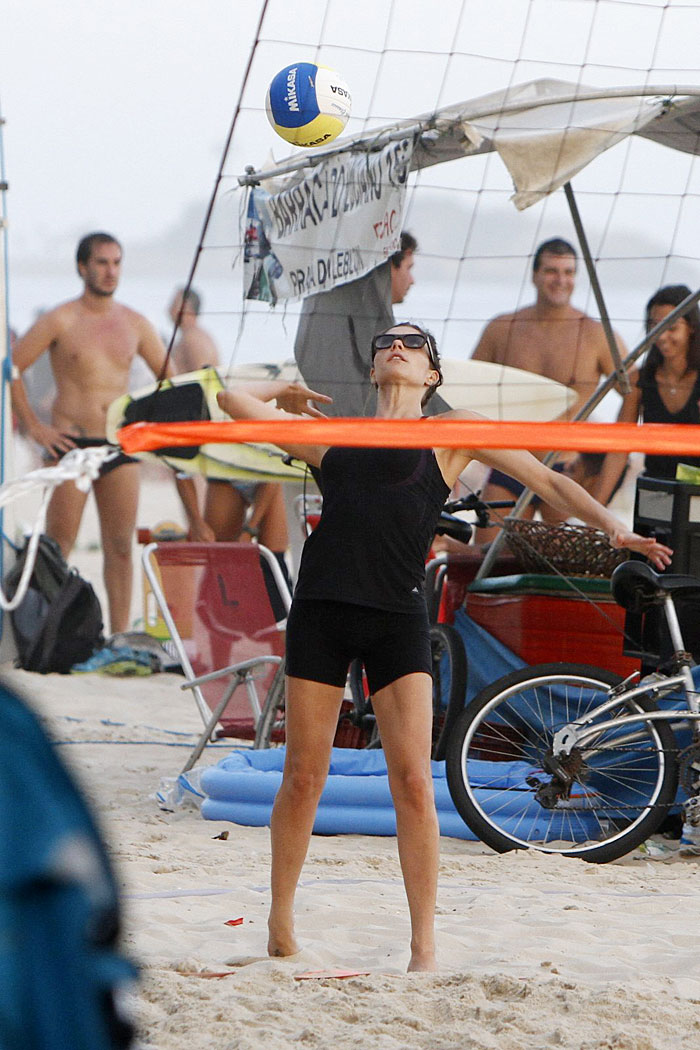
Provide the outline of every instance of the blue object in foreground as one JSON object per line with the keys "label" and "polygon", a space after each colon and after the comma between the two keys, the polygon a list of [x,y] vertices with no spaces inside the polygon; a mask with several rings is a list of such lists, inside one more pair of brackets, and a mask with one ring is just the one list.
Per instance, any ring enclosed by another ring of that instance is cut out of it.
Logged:
{"label": "blue object in foreground", "polygon": [[[396,834],[395,814],[390,793],[385,759],[382,750],[360,750],[333,748],[329,776],[321,798],[313,831],[317,834],[362,834],[392,836]],[[202,815],[208,820],[224,820],[248,826],[268,826],[274,798],[281,782],[285,748],[234,751],[215,766],[203,771],[201,785],[206,797],[202,805]],[[444,762],[431,762],[441,835],[472,840],[476,838],[455,810],[446,782]]]}
{"label": "blue object in foreground", "polygon": [[120,943],[120,909],[116,882],[103,841],[83,798],[50,743],[40,723],[27,705],[0,682],[0,881],[0,1047],[4,1050],[124,1050],[131,1042],[131,1025],[121,1014],[126,991],[132,988],[136,970],[122,953]]}

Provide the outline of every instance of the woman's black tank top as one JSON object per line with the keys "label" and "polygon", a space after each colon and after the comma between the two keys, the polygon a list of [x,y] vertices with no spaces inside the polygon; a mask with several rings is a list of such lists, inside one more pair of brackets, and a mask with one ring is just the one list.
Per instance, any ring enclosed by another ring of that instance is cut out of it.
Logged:
{"label": "woman's black tank top", "polygon": [[[700,424],[700,374],[685,405],[677,413],[670,412],[662,400],[655,377],[651,377],[649,381],[641,381],[641,394],[642,418],[645,423]],[[681,462],[700,467],[700,457],[679,456],[645,455],[645,474],[653,477],[675,479],[677,463]]]}
{"label": "woman's black tank top", "polygon": [[294,598],[336,600],[391,611],[413,611],[422,602],[426,560],[441,510],[449,493],[432,449],[381,449],[332,447],[324,455],[320,469],[320,487],[324,498],[320,523],[305,542]]}

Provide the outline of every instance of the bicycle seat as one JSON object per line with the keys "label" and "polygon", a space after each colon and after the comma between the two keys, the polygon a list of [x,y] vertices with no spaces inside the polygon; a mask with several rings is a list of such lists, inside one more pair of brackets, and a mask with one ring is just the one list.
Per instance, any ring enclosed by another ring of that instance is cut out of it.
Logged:
{"label": "bicycle seat", "polygon": [[636,560],[629,560],[619,565],[614,569],[611,579],[611,590],[613,598],[622,607],[638,614],[651,606],[660,603],[666,594],[683,594],[689,596],[700,596],[700,579],[690,576],[655,572],[648,563]]}

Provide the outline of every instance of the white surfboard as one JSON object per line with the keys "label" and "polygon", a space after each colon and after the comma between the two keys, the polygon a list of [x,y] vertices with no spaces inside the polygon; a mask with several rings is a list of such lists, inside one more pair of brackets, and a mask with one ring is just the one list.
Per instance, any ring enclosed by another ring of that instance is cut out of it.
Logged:
{"label": "white surfboard", "polygon": [[[572,404],[576,396],[570,388],[539,375],[515,368],[471,360],[463,361],[446,359],[442,362],[444,381],[439,393],[451,407],[471,409],[493,419],[546,421],[557,417]],[[156,458],[177,470],[201,473],[213,478],[281,481],[302,479],[305,470],[301,464],[284,462],[282,451],[270,444],[228,444],[213,443],[200,446],[196,454],[186,456],[158,453],[140,453],[139,458]],[[225,386],[276,379],[304,382],[295,360],[279,362],[243,364],[229,369],[225,374],[210,368],[180,375],[164,382],[160,389],[164,391],[187,384],[200,386],[210,419],[228,419],[216,403],[216,393]],[[110,405],[107,415],[107,435],[110,441],[118,442],[118,428],[123,425],[128,407],[139,402],[146,404],[158,387],[154,382],[118,399]],[[159,418],[156,409],[153,418]]]}
{"label": "white surfboard", "polygon": [[[567,410],[576,400],[576,393],[571,388],[538,374],[508,366],[472,360],[443,359],[442,366],[444,381],[439,390],[441,397],[453,408],[468,408],[496,420],[518,420],[543,421],[555,419]],[[279,379],[304,382],[295,360],[287,360],[282,362],[244,364],[230,369],[222,378],[225,383]]]}
{"label": "white surfboard", "polygon": [[577,394],[571,388],[538,374],[508,366],[472,360],[447,359],[442,361],[444,381],[438,392],[452,408],[468,408],[495,420],[510,420],[545,421],[557,418],[575,402]]}

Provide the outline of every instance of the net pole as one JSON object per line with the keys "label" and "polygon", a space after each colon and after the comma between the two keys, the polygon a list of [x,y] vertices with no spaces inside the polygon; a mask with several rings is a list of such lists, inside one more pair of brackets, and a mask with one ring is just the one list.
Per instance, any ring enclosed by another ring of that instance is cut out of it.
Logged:
{"label": "net pole", "polygon": [[243,99],[260,39],[261,30],[266,16],[269,0],[263,0],[257,24],[254,43],[249,54],[236,106],[230,123],[213,188],[208,202],[199,237],[183,291],[181,305],[171,333],[166,352],[166,356],[157,381],[159,386],[165,378],[177,333],[181,323],[187,297],[191,289],[208,229],[223,176],[225,166],[242,106]]}
{"label": "net pole", "polygon": [[591,286],[597,306],[601,323],[611,354],[615,367],[616,380],[619,384],[621,393],[626,394],[630,392],[629,380],[615,338],[604,297],[579,211],[571,182],[567,182],[563,187],[586,267]]}
{"label": "net pole", "polygon": [[[10,384],[12,372],[12,354],[10,338],[8,308],[8,258],[6,192],[8,188],[6,180],[3,135],[4,119],[0,110],[0,337],[2,349],[0,396],[0,485],[5,483],[10,465],[10,454],[12,438],[12,415],[10,401]],[[0,506],[0,580],[5,579],[6,563],[11,559],[11,548],[6,538],[7,512]],[[0,608],[0,659],[5,660],[16,657],[16,649],[10,632],[5,629],[8,621]]]}

